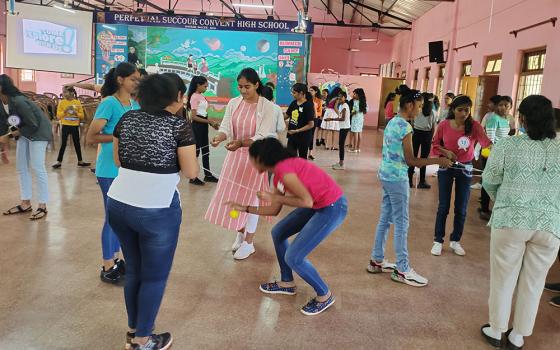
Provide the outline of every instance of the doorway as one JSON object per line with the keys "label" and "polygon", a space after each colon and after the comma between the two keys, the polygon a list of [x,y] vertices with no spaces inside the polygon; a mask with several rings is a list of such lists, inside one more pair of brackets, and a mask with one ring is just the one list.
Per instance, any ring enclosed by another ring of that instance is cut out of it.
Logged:
{"label": "doorway", "polygon": [[[388,78],[382,78],[382,82],[381,91],[379,110],[378,123],[378,128],[382,129],[385,127],[386,123],[384,111],[385,111],[385,101],[389,93],[394,92],[399,85],[404,84],[404,79]],[[394,111],[398,110],[399,103],[398,101],[399,95],[393,103],[394,105]]]}

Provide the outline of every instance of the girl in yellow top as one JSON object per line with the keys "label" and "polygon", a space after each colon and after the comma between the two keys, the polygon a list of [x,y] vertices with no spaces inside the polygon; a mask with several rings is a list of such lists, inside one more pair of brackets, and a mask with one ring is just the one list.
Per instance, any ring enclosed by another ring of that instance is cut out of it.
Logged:
{"label": "girl in yellow top", "polygon": [[78,166],[82,167],[86,167],[91,164],[83,161],[81,152],[79,130],[81,120],[84,118],[84,113],[80,101],[76,99],[76,92],[73,87],[65,86],[63,90],[63,99],[59,102],[57,110],[57,117],[60,121],[62,126],[61,135],[62,133],[62,140],[61,145],[56,163],[52,167],[56,169],[60,168],[63,158],[67,143],[68,136],[71,135],[73,140],[74,146],[78,160]]}

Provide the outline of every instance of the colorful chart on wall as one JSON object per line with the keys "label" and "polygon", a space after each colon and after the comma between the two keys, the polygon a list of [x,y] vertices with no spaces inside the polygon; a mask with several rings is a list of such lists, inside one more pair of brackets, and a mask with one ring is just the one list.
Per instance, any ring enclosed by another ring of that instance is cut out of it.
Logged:
{"label": "colorful chart on wall", "polygon": [[[109,25],[98,23],[96,27],[96,81],[101,83],[103,75],[111,68],[124,61],[128,61],[152,73],[174,72],[180,75],[188,85],[193,75],[204,75],[209,81],[207,95],[213,103],[224,104],[230,99],[239,95],[236,79],[242,68],[251,67],[257,71],[263,83],[272,82],[277,86],[276,97],[277,103],[284,105],[289,104],[293,98],[290,93],[290,86],[296,82],[306,82],[307,44],[305,34],[288,34],[261,32],[212,30],[197,30],[173,27],[145,26],[114,24]],[[221,110],[214,111],[210,109],[209,114],[220,114]]]}

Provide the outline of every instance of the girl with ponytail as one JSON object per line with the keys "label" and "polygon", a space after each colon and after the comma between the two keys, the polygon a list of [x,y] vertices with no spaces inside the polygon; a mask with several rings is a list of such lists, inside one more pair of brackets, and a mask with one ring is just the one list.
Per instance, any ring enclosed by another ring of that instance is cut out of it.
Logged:
{"label": "girl with ponytail", "polygon": [[211,142],[212,147],[216,147],[228,139],[225,147],[228,152],[224,161],[217,186],[205,216],[206,220],[229,230],[237,231],[237,236],[232,246],[233,258],[237,260],[242,260],[247,258],[255,252],[253,240],[257,227],[259,216],[250,214],[241,213],[238,218],[232,218],[227,207],[222,204],[228,201],[240,202],[245,201],[258,206],[259,201],[256,195],[258,191],[269,191],[269,182],[266,174],[258,173],[250,163],[248,149],[253,142],[267,137],[277,129],[276,119],[277,109],[274,104],[262,95],[263,87],[257,72],[251,68],[244,68],[237,77],[238,89],[241,95],[230,100],[226,108],[218,133]]}
{"label": "girl with ponytail", "polygon": [[472,101],[468,96],[460,95],[453,99],[449,106],[448,118],[441,122],[432,141],[432,153],[448,159],[457,163],[454,168],[445,169],[439,168],[438,173],[439,203],[436,220],[434,241],[431,253],[436,256],[441,255],[444,241],[446,222],[450,207],[452,189],[455,182],[455,212],[453,232],[450,237],[450,248],[458,255],[462,256],[466,254],[460,243],[465,223],[470,194],[472,175],[472,161],[474,157],[474,146],[478,142],[484,149],[492,144],[479,122],[473,120],[471,113]]}
{"label": "girl with ponytail", "polygon": [[[445,167],[451,166],[451,161],[446,158],[417,158],[413,151],[412,138],[412,128],[408,121],[417,116],[422,106],[422,96],[418,90],[410,90],[407,86],[402,86],[398,89],[401,95],[399,113],[388,122],[384,131],[381,167],[379,171],[379,178],[382,184],[383,194],[381,212],[375,238],[375,242],[367,271],[373,273],[392,272],[391,279],[398,282],[418,287],[422,287],[428,285],[428,280],[414,271],[409,264],[407,242],[409,223],[409,203],[408,166],[418,167],[435,164]],[[394,242],[395,254],[397,259],[396,264],[387,262],[384,255],[385,247],[391,223],[394,223]]]}
{"label": "girl with ponytail", "polygon": [[[293,274],[294,270],[306,282],[313,287],[317,295],[301,308],[301,312],[306,315],[317,315],[334,304],[335,298],[329,287],[306,257],[344,222],[348,209],[347,199],[339,185],[323,170],[311,162],[294,156],[277,139],[268,138],[254,142],[249,149],[250,161],[259,173],[264,174],[268,171],[274,173],[274,192],[258,192],[259,199],[271,204],[264,206],[252,206],[250,202],[246,201],[228,203],[232,208],[241,212],[265,216],[277,216],[284,205],[296,208],[272,228],[272,237],[281,273],[281,281],[260,284],[260,291],[266,294],[296,295],[296,286]],[[297,234],[296,238],[290,242],[289,238]]]}
{"label": "girl with ponytail", "polygon": [[[107,193],[113,181],[118,176],[118,169],[113,158],[113,131],[123,115],[130,110],[139,109],[139,105],[132,97],[136,92],[140,79],[140,74],[136,66],[125,61],[112,69],[105,75],[105,80],[100,92],[104,98],[97,108],[86,137],[87,142],[91,144],[101,144],[97,159],[95,172],[102,194],[104,206],[107,202]],[[100,275],[101,281],[109,283],[118,283],[124,274],[124,261],[117,259],[120,248],[119,240],[109,225],[106,217],[101,236],[103,259],[103,265]]]}

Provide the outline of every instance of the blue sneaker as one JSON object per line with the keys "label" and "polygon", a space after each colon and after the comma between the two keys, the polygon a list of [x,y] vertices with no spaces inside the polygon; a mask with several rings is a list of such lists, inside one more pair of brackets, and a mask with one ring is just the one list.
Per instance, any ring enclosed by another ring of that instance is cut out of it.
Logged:
{"label": "blue sneaker", "polygon": [[261,292],[269,294],[277,294],[292,295],[296,295],[296,287],[280,287],[276,281],[274,282],[261,284],[259,288]]}
{"label": "blue sneaker", "polygon": [[319,302],[314,298],[309,301],[301,310],[302,313],[306,315],[317,315],[324,311],[334,304],[335,300],[335,299],[334,295],[331,295],[327,300],[323,302]]}

